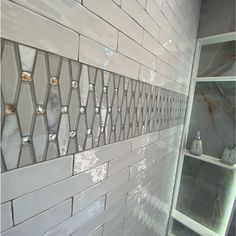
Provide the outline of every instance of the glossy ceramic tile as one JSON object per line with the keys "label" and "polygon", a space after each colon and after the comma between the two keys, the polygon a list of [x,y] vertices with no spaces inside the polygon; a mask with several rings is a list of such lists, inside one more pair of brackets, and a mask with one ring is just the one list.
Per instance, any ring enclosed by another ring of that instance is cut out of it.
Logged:
{"label": "glossy ceramic tile", "polygon": [[71,214],[71,199],[69,199],[42,213],[28,220],[23,223],[16,226],[2,233],[3,236],[30,236],[35,235],[39,236],[45,233],[46,232],[51,228],[65,221]]}
{"label": "glossy ceramic tile", "polygon": [[7,230],[13,226],[12,212],[11,209],[11,202],[8,202],[1,205],[1,232]]}
{"label": "glossy ceramic tile", "polygon": [[[1,36],[7,39],[15,41],[55,53],[72,59],[78,59],[78,48],[79,38],[78,34],[50,20],[20,6],[11,2],[4,0],[2,3],[3,12],[2,19],[2,32]],[[27,54],[28,57],[33,55],[31,54]],[[24,60],[24,67],[25,65],[25,57]]]}

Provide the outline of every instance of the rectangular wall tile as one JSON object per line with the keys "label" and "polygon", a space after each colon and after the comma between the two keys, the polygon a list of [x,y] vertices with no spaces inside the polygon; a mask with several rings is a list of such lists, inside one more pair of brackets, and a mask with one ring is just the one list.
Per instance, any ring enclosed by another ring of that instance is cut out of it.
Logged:
{"label": "rectangular wall tile", "polygon": [[131,150],[131,140],[127,140],[115,143],[101,147],[86,151],[75,154],[74,161],[74,175],[86,170],[90,169],[105,162],[109,161],[117,157],[126,153],[129,153]]}
{"label": "rectangular wall tile", "polygon": [[[102,0],[98,1],[88,0],[84,0],[83,4],[89,9],[99,16],[107,21],[122,32],[129,36],[134,40],[139,43],[141,43],[142,39],[142,28],[131,18],[118,6],[113,2],[109,0]],[[119,1],[118,5],[119,3],[120,5],[120,0]]]}
{"label": "rectangular wall tile", "polygon": [[155,70],[156,66],[155,60],[156,60],[155,56],[150,53],[150,52],[146,50],[141,46],[136,43],[132,40],[128,38],[128,37],[121,33],[119,33],[118,48],[118,52],[119,52],[124,55],[154,70]]}
{"label": "rectangular wall tile", "polygon": [[51,228],[52,228],[61,223],[71,216],[71,205],[72,203],[71,198],[42,213],[28,220],[23,223],[16,226],[2,233],[2,236],[33,236],[31,235],[37,236],[41,236]]}
{"label": "rectangular wall tile", "polygon": [[110,25],[103,20],[92,13],[80,4],[72,1],[56,1],[50,0],[41,4],[36,0],[32,1],[20,0],[15,0],[13,1],[28,8],[61,24],[73,30],[78,33],[86,36],[104,45],[113,49],[116,49],[117,45],[118,31]]}
{"label": "rectangular wall tile", "polygon": [[72,177],[58,183],[51,185],[47,187],[23,196],[13,201],[14,219],[14,223],[19,223],[57,204],[62,201],[75,195],[79,193],[101,181],[107,176],[107,163],[106,163],[91,170]]}
{"label": "rectangular wall tile", "polygon": [[159,26],[154,21],[147,13],[142,7],[136,0],[123,0],[121,5],[122,9],[134,19],[147,31],[155,38],[158,39],[159,35]]}
{"label": "rectangular wall tile", "polygon": [[80,42],[79,51],[80,49],[79,60],[82,62],[107,70],[129,77],[136,79],[138,78],[139,65],[135,62],[120,54],[93,41],[81,36],[80,38]]}
{"label": "rectangular wall tile", "polygon": [[73,214],[74,214],[92,202],[109,192],[128,181],[129,174],[129,170],[125,169],[116,174],[113,175],[99,183],[91,188],[88,189],[73,197]]}
{"label": "rectangular wall tile", "polygon": [[13,225],[12,215],[11,202],[8,202],[1,205],[1,232],[6,230],[12,227]]}
{"label": "rectangular wall tile", "polygon": [[46,236],[63,236],[68,235],[68,236],[75,232],[78,229],[84,224],[90,220],[94,217],[99,217],[100,214],[104,211],[105,203],[105,197],[103,197],[91,204],[87,207],[71,217],[62,224],[61,224],[47,232],[45,235]]}
{"label": "rectangular wall tile", "polygon": [[51,184],[62,180],[71,176],[72,176],[72,163],[73,159],[72,156],[67,156],[59,159],[53,160],[22,168],[6,172],[1,175],[2,190],[1,197],[1,201],[4,202],[8,201],[20,196],[36,190]]}
{"label": "rectangular wall tile", "polygon": [[78,60],[78,53],[79,35],[69,29],[62,26],[35,13],[7,0],[3,0],[2,3],[3,14],[2,15],[2,23],[1,36],[7,39],[38,48],[73,59]]}

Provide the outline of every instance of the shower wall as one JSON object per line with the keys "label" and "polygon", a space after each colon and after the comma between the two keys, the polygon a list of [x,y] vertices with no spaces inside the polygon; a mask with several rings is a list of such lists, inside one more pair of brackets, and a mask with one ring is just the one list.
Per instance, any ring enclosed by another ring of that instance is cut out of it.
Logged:
{"label": "shower wall", "polygon": [[127,0],[39,1],[16,0],[12,1],[2,0],[2,55],[2,88],[1,119],[2,134],[1,179],[1,227],[2,235],[84,235],[165,235],[168,222],[179,149],[181,138],[199,17],[200,1],[178,0]]}

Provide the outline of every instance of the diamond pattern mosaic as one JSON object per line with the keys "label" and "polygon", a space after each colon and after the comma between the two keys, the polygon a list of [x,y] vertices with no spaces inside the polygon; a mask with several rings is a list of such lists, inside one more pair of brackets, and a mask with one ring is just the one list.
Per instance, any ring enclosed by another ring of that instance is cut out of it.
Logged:
{"label": "diamond pattern mosaic", "polygon": [[147,133],[175,126],[183,123],[187,98],[183,95],[136,80],[106,71],[55,55],[8,41],[3,41],[2,46],[2,99],[1,110],[2,140],[2,171],[9,170],[59,157],[130,138]]}

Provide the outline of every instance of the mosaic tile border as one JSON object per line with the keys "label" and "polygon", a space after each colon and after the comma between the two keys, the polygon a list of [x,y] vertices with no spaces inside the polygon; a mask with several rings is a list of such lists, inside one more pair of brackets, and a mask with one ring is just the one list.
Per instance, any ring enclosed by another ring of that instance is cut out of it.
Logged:
{"label": "mosaic tile border", "polygon": [[2,171],[9,170],[86,150],[148,133],[175,126],[183,123],[187,97],[178,93],[171,91],[94,67],[53,54],[2,39],[2,89],[1,110],[2,140]]}

